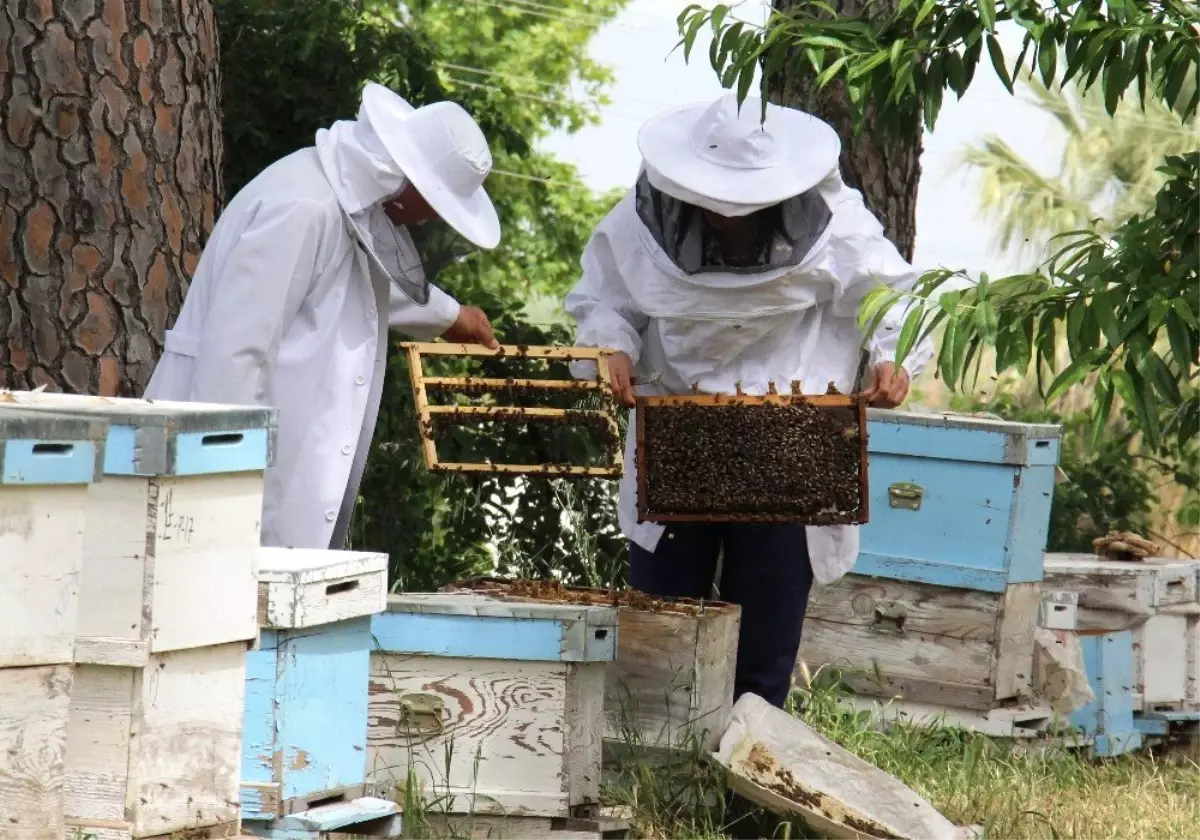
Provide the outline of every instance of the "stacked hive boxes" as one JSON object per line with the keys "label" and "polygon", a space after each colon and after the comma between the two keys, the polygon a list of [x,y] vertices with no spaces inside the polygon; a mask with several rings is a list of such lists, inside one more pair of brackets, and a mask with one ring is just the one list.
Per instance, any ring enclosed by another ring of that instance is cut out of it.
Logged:
{"label": "stacked hive boxes", "polygon": [[356,835],[388,834],[399,828],[396,805],[371,796],[366,782],[367,688],[371,645],[370,616],[384,610],[387,594],[387,556],[346,551],[263,548],[259,560],[259,623],[262,628],[258,648],[249,654],[241,779],[243,829],[263,837],[297,837],[335,828]]}
{"label": "stacked hive boxes", "polygon": [[71,663],[77,621],[88,486],[99,475],[104,443],[104,424],[83,420],[48,416],[11,409],[0,411],[0,838],[32,840],[63,835],[64,756],[72,681]]}
{"label": "stacked hive boxes", "polygon": [[570,828],[572,820],[598,816],[604,723],[605,666],[616,658],[617,614],[612,607],[516,601],[473,591],[390,596],[386,610],[371,622],[376,649],[371,656],[369,723],[367,747],[368,777],[399,798],[412,775],[432,815],[449,820],[448,830],[459,832],[455,819],[486,822],[503,816],[521,819],[506,825],[509,836],[546,836],[545,832]]}
{"label": "stacked hive boxes", "polygon": [[1042,564],[1059,449],[1060,428],[953,415],[924,415],[870,410],[868,414],[870,464],[871,522],[861,528],[861,552],[852,573],[834,585],[813,590],[800,658],[811,669],[833,668],[861,694],[893,698],[938,709],[961,709],[978,718],[1002,710],[1008,715],[1030,699],[1043,574]]}
{"label": "stacked hive boxes", "polygon": [[256,639],[256,573],[264,474],[273,453],[275,412],[267,410],[16,392],[9,400],[24,410],[105,421],[107,427],[102,479],[88,491],[74,658],[75,670],[67,732],[63,807],[68,828],[102,838],[152,837],[212,826],[237,827],[246,648]]}

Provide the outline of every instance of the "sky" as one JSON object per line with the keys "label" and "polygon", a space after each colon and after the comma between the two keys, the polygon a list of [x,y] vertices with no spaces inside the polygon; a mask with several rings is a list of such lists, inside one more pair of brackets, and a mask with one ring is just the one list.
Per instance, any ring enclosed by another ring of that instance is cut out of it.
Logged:
{"label": "sky", "polygon": [[[960,102],[948,92],[934,132],[924,136],[923,173],[918,194],[917,235],[914,261],[921,270],[943,267],[1001,274],[1028,268],[1027,262],[994,251],[990,225],[978,214],[977,181],[956,163],[964,151],[990,134],[997,135],[1045,174],[1057,174],[1064,138],[1051,119],[1018,96],[1008,94],[986,60],[981,62],[969,91]],[[626,8],[594,37],[589,49],[593,59],[609,67],[616,79],[607,92],[611,103],[600,110],[600,123],[570,135],[560,131],[544,140],[541,147],[578,166],[586,183],[598,190],[631,186],[641,162],[636,143],[637,130],[646,119],[668,108],[716,98],[723,91],[708,61],[708,40],[698,41],[689,64],[683,60],[682,49],[671,53],[678,39],[675,17],[694,0],[631,0]],[[739,18],[762,22],[768,4],[763,0],[746,0],[736,12]],[[1020,40],[1016,28],[999,33],[1007,51],[1015,56]]]}

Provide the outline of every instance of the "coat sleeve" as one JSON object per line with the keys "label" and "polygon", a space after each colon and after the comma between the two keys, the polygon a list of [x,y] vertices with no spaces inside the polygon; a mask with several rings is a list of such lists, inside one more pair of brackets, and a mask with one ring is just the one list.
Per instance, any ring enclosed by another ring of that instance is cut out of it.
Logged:
{"label": "coat sleeve", "polygon": [[[881,285],[903,292],[912,291],[920,273],[905,260],[891,241],[887,239],[881,225],[865,206],[858,191],[843,187],[835,210],[832,242],[839,271],[845,281],[845,293],[834,305],[835,314],[844,317],[857,317],[858,311],[866,296]],[[870,368],[885,362],[894,362],[899,343],[900,332],[911,305],[901,302],[891,308],[871,335],[863,336],[863,349],[868,352]],[[920,375],[932,357],[934,348],[931,340],[927,338],[911,349],[901,365],[913,380]]]}
{"label": "coat sleeve", "polygon": [[[636,365],[640,358],[642,347],[642,332],[648,324],[648,317],[639,311],[617,266],[609,224],[610,215],[592,235],[581,258],[582,278],[565,298],[565,310],[577,323],[576,346],[609,348],[626,353]],[[593,363],[577,363],[572,365],[572,374],[580,378],[593,378],[595,369]],[[623,210],[619,204],[614,214]]]}
{"label": "coat sleeve", "polygon": [[451,296],[430,283],[428,301],[423,305],[416,303],[393,280],[390,285],[390,294],[388,320],[389,327],[419,341],[431,341],[442,335],[458,319],[460,304]]}
{"label": "coat sleeve", "polygon": [[269,403],[268,385],[284,330],[297,313],[318,271],[318,253],[325,226],[325,210],[320,204],[291,200],[257,205],[253,217],[225,252],[218,268],[219,276],[208,311],[205,339],[200,349],[193,392],[204,401],[238,405],[260,405]]}

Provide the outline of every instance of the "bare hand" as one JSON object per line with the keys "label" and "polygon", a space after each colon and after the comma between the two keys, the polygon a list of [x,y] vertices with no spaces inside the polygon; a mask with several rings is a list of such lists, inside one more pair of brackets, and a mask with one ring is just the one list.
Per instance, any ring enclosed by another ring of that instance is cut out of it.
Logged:
{"label": "bare hand", "polygon": [[610,383],[615,399],[618,403],[627,407],[633,407],[635,403],[633,387],[634,382],[633,371],[633,363],[630,357],[624,352],[617,352],[607,357]]}
{"label": "bare hand", "polygon": [[496,340],[488,318],[481,309],[471,306],[461,306],[458,316],[453,325],[444,332],[441,337],[447,342],[469,344],[480,344],[493,349],[499,346]]}
{"label": "bare hand", "polygon": [[907,371],[902,367],[898,367],[892,363],[880,363],[874,370],[874,380],[870,387],[863,393],[871,405],[883,408],[895,408],[902,404],[909,393],[910,383]]}

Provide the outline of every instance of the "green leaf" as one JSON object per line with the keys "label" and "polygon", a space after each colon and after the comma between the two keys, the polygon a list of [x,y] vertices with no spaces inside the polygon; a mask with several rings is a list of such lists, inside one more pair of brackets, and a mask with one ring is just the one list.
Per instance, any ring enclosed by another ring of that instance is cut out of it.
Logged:
{"label": "green leaf", "polygon": [[1070,365],[1058,375],[1052,383],[1046,395],[1046,401],[1050,403],[1055,401],[1065,394],[1069,389],[1083,380],[1094,371],[1095,353],[1088,353],[1072,361]]}
{"label": "green leaf", "polygon": [[[691,21],[683,37],[685,64],[690,58],[690,54],[694,46],[697,35],[699,31],[704,25],[707,17],[703,14],[697,14]],[[719,68],[714,65],[714,70]]]}
{"label": "green leaf", "polygon": [[945,54],[946,73],[951,89],[961,98],[967,89],[966,76],[962,57],[956,52],[952,51]]}
{"label": "green leaf", "polygon": [[806,36],[797,41],[804,46],[830,48],[835,49],[841,52],[845,52],[851,49],[849,45],[843,41],[832,37],[820,35]]}
{"label": "green leaf", "polygon": [[1110,116],[1114,114],[1128,83],[1128,79],[1123,62],[1120,43],[1116,42],[1107,59],[1107,71],[1104,81],[1105,107],[1107,112]]}
{"label": "green leaf", "polygon": [[1120,331],[1118,327],[1112,305],[1107,294],[1101,293],[1093,296],[1091,303],[1091,308],[1111,350],[1116,350],[1122,343]]}
{"label": "green leaf", "polygon": [[818,88],[824,88],[829,82],[833,80],[845,65],[853,57],[849,55],[845,55],[838,58],[818,76],[817,82]]}
{"label": "green leaf", "polygon": [[904,48],[905,42],[905,38],[898,38],[892,45],[890,50],[889,57],[892,70],[895,71]]}
{"label": "green leaf", "polygon": [[743,64],[738,76],[737,99],[739,104],[743,103],[746,98],[758,67],[758,62],[752,59]]}
{"label": "green leaf", "polygon": [[1170,346],[1173,357],[1182,375],[1186,372],[1188,366],[1192,364],[1195,357],[1195,347],[1192,334],[1181,317],[1176,315],[1167,317],[1166,326]]}
{"label": "green leaf", "polygon": [[718,5],[711,11],[711,18],[712,30],[714,37],[720,34],[722,23],[730,10],[728,6],[722,5]]}
{"label": "green leaf", "polygon": [[925,0],[925,1],[914,19],[913,28],[918,28],[934,9],[938,5],[938,0]]}
{"label": "green leaf", "polygon": [[943,333],[938,358],[937,367],[943,379],[954,382],[953,367],[954,351],[958,328],[958,320],[952,316],[947,322],[946,327]]}
{"label": "green leaf", "polygon": [[866,294],[858,310],[857,323],[859,330],[864,333],[874,332],[878,327],[883,315],[898,299],[898,295],[891,288],[881,284]]}
{"label": "green leaf", "polygon": [[852,67],[847,75],[848,81],[853,81],[864,76],[869,74],[884,63],[888,61],[889,53],[885,50],[877,52],[865,61]]}
{"label": "green leaf", "polygon": [[1088,439],[1089,447],[1093,449],[1097,448],[1104,434],[1111,411],[1113,401],[1114,389],[1106,370],[1102,370],[1097,379],[1095,391],[1095,397],[1092,407]]}
{"label": "green leaf", "polygon": [[1039,69],[1044,86],[1048,89],[1052,87],[1054,81],[1057,63],[1058,44],[1048,31],[1039,43],[1037,59]]}
{"label": "green leaf", "polygon": [[987,38],[987,46],[993,67],[998,77],[1010,94],[1014,92],[1012,80],[1005,65],[1004,60],[1003,51],[999,42],[994,35],[989,34]]}
{"label": "green leaf", "polygon": [[907,316],[901,329],[896,352],[896,363],[900,364],[906,359],[916,341],[924,314],[924,310],[916,306]]}
{"label": "green leaf", "polygon": [[990,300],[984,300],[977,305],[975,312],[975,319],[976,327],[982,339],[990,343],[996,339],[998,323],[996,310]]}
{"label": "green leaf", "polygon": [[967,360],[967,348],[972,336],[972,332],[965,321],[959,320],[954,339],[952,375],[948,381],[955,383],[961,382],[965,376]]}
{"label": "green leaf", "polygon": [[978,4],[979,16],[985,28],[990,32],[995,30],[996,22],[996,0],[978,0]]}
{"label": "green leaf", "polygon": [[1173,300],[1172,305],[1176,313],[1183,319],[1184,323],[1193,329],[1200,329],[1200,321],[1197,321],[1196,315],[1193,313],[1186,297],[1178,297]]}

